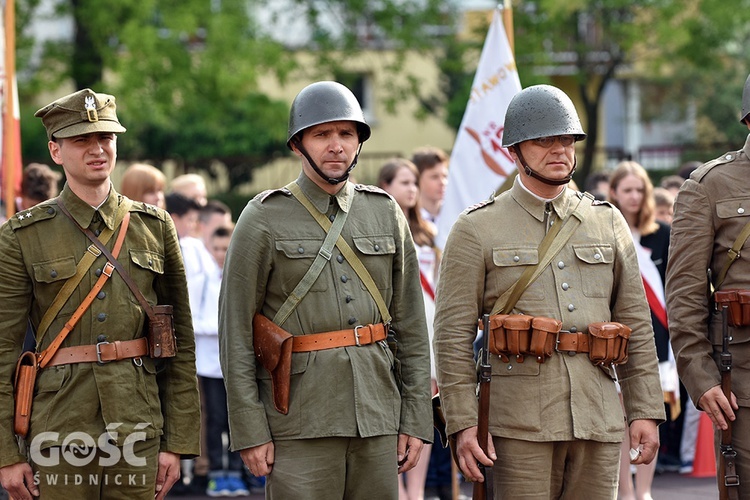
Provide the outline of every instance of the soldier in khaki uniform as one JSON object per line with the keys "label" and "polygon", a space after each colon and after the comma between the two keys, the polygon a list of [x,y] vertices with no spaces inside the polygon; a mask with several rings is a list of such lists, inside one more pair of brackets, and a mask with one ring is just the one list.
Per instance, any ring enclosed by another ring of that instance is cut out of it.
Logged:
{"label": "soldier in khaki uniform", "polygon": [[[750,135],[742,150],[727,153],[695,170],[683,184],[675,201],[666,288],[671,340],[680,377],[696,406],[707,414],[717,429],[715,444],[720,444],[720,429],[727,429],[727,417],[732,423],[732,445],[737,454],[735,462],[740,480],[739,493],[741,498],[750,499],[750,393],[750,325],[729,327],[729,347],[733,360],[731,402],[724,396],[720,384],[719,357],[722,350],[722,315],[714,312],[709,301],[709,284],[719,290],[750,289],[750,262],[746,257],[750,240],[740,248],[740,256],[729,268],[723,283],[718,283],[719,277],[729,258],[729,251],[750,219]],[[741,122],[750,129],[750,75],[744,86]]]}
{"label": "soldier in khaki uniform", "polygon": [[[448,434],[455,435],[459,466],[466,477],[474,482],[484,480],[476,462],[494,466],[494,491],[497,499],[616,498],[620,448],[625,422],[611,368],[596,367],[584,352],[554,350],[542,364],[533,357],[491,357],[492,373],[489,424],[491,438],[488,457],[481,451],[477,439],[476,370],[472,346],[477,332],[477,319],[492,310],[497,300],[518,280],[524,270],[540,261],[538,248],[546,233],[569,218],[586,196],[566,188],[575,166],[575,141],[586,138],[570,98],[555,87],[543,85],[526,88],[512,99],[506,115],[503,145],[509,147],[519,171],[511,190],[465,211],[453,227],[446,244],[437,293],[434,343],[438,380]],[[650,317],[630,232],[622,215],[609,204],[590,201],[582,221],[559,252],[525,290],[511,312],[560,320],[568,338],[586,330],[594,322],[617,321],[632,328],[628,362],[617,367],[630,429],[630,442],[637,455],[632,463],[639,464],[653,461],[658,448],[657,425],[665,419]]]}
{"label": "soldier in khaki uniform", "polygon": [[[299,178],[287,187],[262,193],[251,201],[240,215],[226,259],[220,303],[220,355],[227,391],[232,450],[239,450],[252,474],[267,477],[266,496],[271,499],[397,499],[397,473],[411,469],[417,463],[423,443],[432,440],[429,349],[415,248],[405,217],[393,199],[380,189],[346,181],[363,142],[371,135],[358,102],[349,89],[335,82],[316,82],[304,88],[291,104],[288,145],[303,163]],[[312,210],[336,224],[337,218],[346,217],[341,236],[354,252],[355,260],[345,256],[336,245],[315,281],[289,317],[277,324],[294,336],[295,347],[322,333],[335,347],[319,350],[304,347],[292,353],[291,384],[288,415],[274,409],[269,372],[255,361],[253,316],[257,312],[272,320],[313,264],[324,245],[325,232],[290,189],[298,189]],[[359,261],[365,266],[386,306],[398,346],[395,356],[384,339],[383,315],[354,266]],[[382,334],[363,335],[368,330]]]}
{"label": "soldier in khaki uniform", "polygon": [[[97,236],[114,228],[119,205],[130,202],[115,191],[109,179],[116,162],[116,134],[126,132],[116,117],[115,97],[85,89],[57,100],[37,112],[47,129],[51,158],[64,169],[67,182],[60,196],[17,214],[0,228],[0,480],[14,499],[30,499],[33,493],[47,499],[95,498],[136,499],[163,498],[179,476],[179,459],[199,454],[199,404],[195,370],[194,341],[184,273],[178,240],[170,217],[161,209],[135,201],[129,210],[130,220],[118,259],[150,304],[173,304],[178,350],[176,357],[155,361],[147,356],[144,326],[146,315],[132,292],[115,270],[68,336],[48,367],[38,373],[27,445],[31,444],[27,459],[19,450],[13,430],[13,370],[22,346],[28,321],[37,333],[37,350],[47,349],[102,274],[106,258],[100,254],[94,261],[41,339],[36,327],[64,284],[76,273],[76,266],[93,244],[59,208],[63,203],[78,224],[91,229]],[[88,354],[109,353],[102,363]],[[83,446],[83,450],[73,455],[72,444]],[[119,233],[117,229],[108,245],[110,249]],[[81,362],[70,362],[75,354]]]}

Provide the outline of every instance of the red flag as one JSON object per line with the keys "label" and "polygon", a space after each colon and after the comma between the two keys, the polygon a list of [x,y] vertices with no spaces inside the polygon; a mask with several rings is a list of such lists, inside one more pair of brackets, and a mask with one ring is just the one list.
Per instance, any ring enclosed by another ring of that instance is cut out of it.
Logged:
{"label": "red flag", "polygon": [[2,103],[2,123],[0,131],[2,138],[1,144],[0,185],[2,198],[6,208],[6,214],[9,218],[15,211],[15,199],[20,191],[20,187],[22,172],[19,108],[15,69],[15,0],[5,0],[3,7],[3,17],[1,42],[3,45],[0,57],[0,99]]}

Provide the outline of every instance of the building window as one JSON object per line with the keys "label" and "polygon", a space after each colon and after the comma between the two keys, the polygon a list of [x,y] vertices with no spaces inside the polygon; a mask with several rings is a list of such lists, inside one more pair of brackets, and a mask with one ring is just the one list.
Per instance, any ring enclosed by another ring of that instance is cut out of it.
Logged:
{"label": "building window", "polygon": [[366,120],[372,127],[376,120],[374,110],[373,85],[371,76],[363,73],[341,73],[336,75],[336,80],[350,89],[357,99],[363,111]]}

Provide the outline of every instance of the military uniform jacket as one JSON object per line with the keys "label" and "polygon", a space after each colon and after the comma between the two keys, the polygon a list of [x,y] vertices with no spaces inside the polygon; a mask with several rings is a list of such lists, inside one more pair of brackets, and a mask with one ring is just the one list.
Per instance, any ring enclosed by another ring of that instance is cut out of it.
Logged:
{"label": "military uniform jacket", "polygon": [[[271,319],[310,267],[321,247],[326,233],[286,188],[260,194],[247,205],[237,222],[225,263],[220,304],[219,330],[221,363],[226,384],[232,449],[239,450],[277,440],[328,437],[367,437],[404,433],[430,442],[433,436],[430,397],[430,361],[418,264],[406,219],[395,201],[378,188],[348,183],[332,198],[302,173],[296,182],[319,211],[330,218],[338,207],[349,214],[341,234],[368,270],[387,304],[398,341],[396,360],[385,342],[357,347],[346,347],[310,352],[293,353],[289,414],[278,413],[272,404],[270,374],[256,362],[253,349],[252,317],[257,311]],[[312,287],[286,322],[280,326],[294,335],[300,335],[353,328],[360,325],[382,322],[377,306],[348,261],[336,247],[331,258]],[[394,374],[400,367],[400,387]]]}
{"label": "military uniform jacket", "polygon": [[[498,298],[515,283],[526,268],[540,260],[537,250],[550,223],[557,224],[575,210],[581,196],[568,188],[554,200],[545,202],[531,194],[516,179],[512,188],[494,199],[464,212],[454,225],[447,240],[438,284],[434,344],[439,385],[449,435],[477,424],[476,373],[472,345],[476,335],[477,319],[490,311]],[[631,234],[622,215],[608,204],[595,204],[563,248],[534,283],[529,286],[517,302],[514,312],[560,319],[564,330],[584,331],[589,323],[603,321],[618,321],[631,327],[629,361],[618,368],[628,421],[643,419],[665,420],[651,323]],[[536,441],[555,441],[581,439],[605,442],[621,442],[624,429],[624,418],[614,381],[608,372],[593,365],[586,354],[553,353],[542,365],[529,356],[520,364],[513,358],[506,364],[497,356],[491,356],[492,373],[489,430],[493,436]]]}
{"label": "military uniform jacket", "polygon": [[[173,304],[178,350],[176,357],[157,363],[145,356],[141,367],[129,359],[104,364],[82,363],[47,367],[38,374],[33,405],[29,442],[42,432],[57,433],[59,439],[46,438],[41,447],[60,445],[71,432],[84,432],[97,440],[107,426],[119,446],[133,432],[144,432],[146,438],[161,436],[161,450],[190,455],[199,455],[199,402],[196,382],[194,341],[183,266],[178,241],[171,218],[165,211],[134,201],[128,231],[118,258],[150,304]],[[61,287],[76,271],[76,265],[92,243],[60,210],[56,198],[14,215],[0,230],[0,414],[0,467],[21,461],[13,431],[12,374],[22,347],[29,319],[35,329]],[[115,271],[75,327],[63,342],[62,347],[94,344],[105,338],[108,342],[131,340],[144,336],[145,313],[122,278]],[[91,228],[96,234],[106,226],[112,228],[117,208],[124,198],[112,189],[105,203],[96,210],[76,196],[66,185],[59,197],[80,225]],[[103,255],[96,260],[50,326],[39,347],[40,352],[50,344],[96,282],[106,261]],[[112,248],[117,231],[107,246]]]}
{"label": "military uniform jacket", "polygon": [[[750,135],[743,149],[735,152],[730,152],[698,168],[683,185],[676,199],[667,276],[667,306],[671,339],[679,374],[693,401],[697,404],[703,394],[712,387],[720,384],[718,365],[722,344],[721,314],[709,313],[708,269],[715,281],[728,259],[728,253],[743,228],[750,220]],[[733,357],[732,389],[740,406],[750,407],[750,327],[730,327],[730,347]],[[750,289],[750,239],[740,251],[741,255],[730,268],[720,289]]]}

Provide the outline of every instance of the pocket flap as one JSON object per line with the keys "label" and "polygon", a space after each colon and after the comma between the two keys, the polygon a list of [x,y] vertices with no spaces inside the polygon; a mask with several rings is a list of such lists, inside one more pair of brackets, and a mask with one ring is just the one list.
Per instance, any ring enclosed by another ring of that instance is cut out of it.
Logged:
{"label": "pocket flap", "polygon": [[578,259],[589,264],[608,264],[613,262],[614,256],[614,252],[612,248],[609,244],[600,244],[598,245],[573,245],[573,249]]}
{"label": "pocket flap", "polygon": [[139,250],[131,249],[129,252],[131,260],[133,263],[142,268],[146,269],[159,274],[164,274],[164,258],[162,255],[146,250]]}
{"label": "pocket flap", "polygon": [[32,265],[34,272],[34,277],[37,282],[46,283],[50,283],[71,278],[76,272],[76,262],[73,256],[44,262],[36,263]]}
{"label": "pocket flap", "polygon": [[740,198],[733,198],[716,201],[716,213],[718,217],[724,219],[738,217],[745,217],[750,215],[750,198],[744,197]]}
{"label": "pocket flap", "polygon": [[497,266],[501,267],[534,265],[539,263],[538,251],[536,247],[520,248],[517,247],[513,248],[493,248],[493,263]]}
{"label": "pocket flap", "polygon": [[357,250],[366,255],[381,255],[394,254],[396,250],[395,240],[391,235],[370,235],[368,236],[354,236],[353,241]]}
{"label": "pocket flap", "polygon": [[600,322],[598,323],[593,323],[588,326],[589,331],[591,335],[598,338],[607,339],[612,339],[618,336],[621,327],[617,324],[612,322]]}
{"label": "pocket flap", "polygon": [[277,240],[275,243],[276,250],[283,253],[288,258],[292,259],[315,258],[319,252],[322,246],[322,239],[298,239],[284,240]]}

